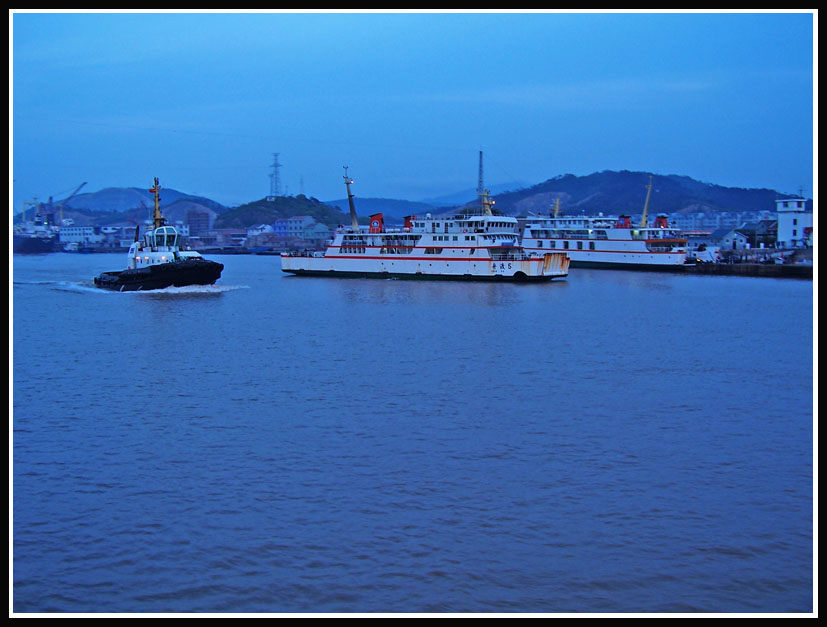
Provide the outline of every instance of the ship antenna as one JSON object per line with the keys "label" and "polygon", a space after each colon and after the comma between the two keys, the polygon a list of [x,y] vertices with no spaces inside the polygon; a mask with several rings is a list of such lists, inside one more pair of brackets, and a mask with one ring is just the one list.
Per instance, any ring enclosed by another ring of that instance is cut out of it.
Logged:
{"label": "ship antenna", "polygon": [[353,184],[353,180],[348,177],[348,166],[343,166],[345,171],[344,179],[346,185],[351,221],[352,228],[357,231],[359,230],[359,226],[353,199],[354,197],[350,190],[350,185]]}
{"label": "ship antenna", "polygon": [[149,191],[154,195],[154,207],[153,222],[156,229],[164,225],[165,221],[160,212],[160,190],[159,179],[155,177],[153,186]]}
{"label": "ship antenna", "polygon": [[483,153],[481,149],[479,152],[479,164],[478,183],[477,194],[481,196],[484,190],[483,177]]}
{"label": "ship antenna", "polygon": [[652,187],[652,174],[649,178],[649,183],[647,186],[647,194],[644,208],[641,222],[640,227],[645,229],[648,225],[648,212],[651,195]]}

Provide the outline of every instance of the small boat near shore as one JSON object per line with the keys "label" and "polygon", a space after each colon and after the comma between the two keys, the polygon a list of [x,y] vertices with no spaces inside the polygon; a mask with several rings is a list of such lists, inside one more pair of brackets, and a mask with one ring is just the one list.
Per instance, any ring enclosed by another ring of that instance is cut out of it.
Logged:
{"label": "small boat near shore", "polygon": [[547,281],[568,276],[569,258],[564,252],[546,251],[542,254],[528,254],[519,242],[517,218],[493,214],[487,191],[481,194],[482,209],[464,211],[451,217],[407,216],[401,228],[386,228],[382,213],[371,215],[369,227],[361,227],[358,223],[350,189],[352,181],[345,173],[345,179],[350,207],[351,227],[339,227],[325,250],[281,254],[282,272],[300,275],[332,277],[510,281],[514,282]]}
{"label": "small boat near shore", "polygon": [[166,225],[160,211],[160,185],[156,177],[153,188],[148,190],[154,194],[155,205],[153,219],[154,228],[145,233],[143,239],[139,239],[139,228],[136,226],[135,239],[127,254],[127,267],[123,270],[104,272],[94,279],[95,285],[100,288],[116,291],[143,291],[194,285],[212,285],[219,279],[224,268],[223,264],[204,259],[197,251],[181,251],[180,246],[180,235],[174,226]]}

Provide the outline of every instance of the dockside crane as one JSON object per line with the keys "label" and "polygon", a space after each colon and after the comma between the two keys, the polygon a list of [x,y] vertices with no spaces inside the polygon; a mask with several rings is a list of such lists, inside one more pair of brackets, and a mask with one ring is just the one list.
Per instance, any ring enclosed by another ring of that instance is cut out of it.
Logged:
{"label": "dockside crane", "polygon": [[63,220],[63,209],[65,204],[71,199],[78,194],[83,187],[87,184],[87,182],[83,182],[66,198],[60,203],[60,223],[62,226]]}

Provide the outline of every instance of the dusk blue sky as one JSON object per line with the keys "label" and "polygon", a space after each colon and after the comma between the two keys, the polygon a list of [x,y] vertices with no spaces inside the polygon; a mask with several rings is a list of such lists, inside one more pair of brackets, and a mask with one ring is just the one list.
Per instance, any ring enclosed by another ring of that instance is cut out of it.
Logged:
{"label": "dusk blue sky", "polygon": [[356,196],[417,200],[477,187],[478,151],[483,150],[487,186],[518,181],[533,185],[563,173],[583,175],[604,170],[631,170],[684,175],[710,183],[814,195],[814,15],[810,13],[142,13],[10,13],[12,39],[10,119],[14,211],[26,200],[64,197],[85,180],[84,193],[111,187],[148,187],[157,175],[163,186],[235,205],[267,196],[273,153],[280,153],[282,191],[328,200],[345,197],[342,165],[349,165]]}

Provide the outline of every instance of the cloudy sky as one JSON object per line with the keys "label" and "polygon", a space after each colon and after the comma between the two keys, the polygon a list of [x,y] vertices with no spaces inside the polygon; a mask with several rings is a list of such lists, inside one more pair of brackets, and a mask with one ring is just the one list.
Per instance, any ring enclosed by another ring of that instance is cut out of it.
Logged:
{"label": "cloudy sky", "polygon": [[584,175],[603,170],[633,170],[682,175],[725,186],[758,187],[813,196],[814,172],[814,13],[79,13],[29,12],[10,10],[10,173],[15,211],[30,199],[63,198],[85,181],[84,193],[110,187],[148,187],[156,175],[164,186],[235,205],[268,195],[273,154],[279,154],[281,191],[327,200],[344,197],[343,165],[349,166],[357,196],[416,200],[477,187],[478,151],[484,151],[486,184],[538,183],[564,173]]}

